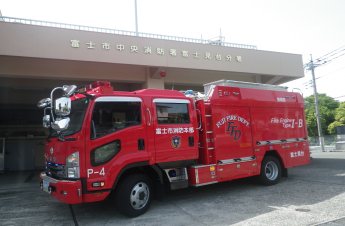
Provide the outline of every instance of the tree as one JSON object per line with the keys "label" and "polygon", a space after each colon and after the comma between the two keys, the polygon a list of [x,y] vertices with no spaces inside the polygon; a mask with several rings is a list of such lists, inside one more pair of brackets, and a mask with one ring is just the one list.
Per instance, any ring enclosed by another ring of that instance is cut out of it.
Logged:
{"label": "tree", "polygon": [[336,109],[335,114],[335,121],[328,126],[328,132],[331,134],[335,134],[336,132],[336,127],[339,126],[344,126],[345,124],[345,102],[341,102],[343,103],[340,103],[338,108]]}
{"label": "tree", "polygon": [[[318,94],[319,106],[320,118],[322,130],[323,135],[329,135],[328,127],[335,119],[335,111],[338,107],[339,106],[339,102],[325,94]],[[308,130],[309,137],[310,136],[318,136],[317,122],[315,112],[315,101],[314,94],[310,96],[305,98],[305,111]]]}

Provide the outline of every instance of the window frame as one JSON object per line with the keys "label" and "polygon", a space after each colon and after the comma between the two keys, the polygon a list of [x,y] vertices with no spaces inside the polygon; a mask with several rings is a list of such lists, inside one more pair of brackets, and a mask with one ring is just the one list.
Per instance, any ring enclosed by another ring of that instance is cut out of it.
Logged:
{"label": "window frame", "polygon": [[143,124],[143,110],[142,99],[138,97],[116,96],[103,96],[96,99],[95,98],[95,102],[91,111],[90,132],[90,139],[92,140],[96,140],[104,137],[119,131],[122,130],[122,129],[111,132],[98,137],[96,136],[94,137],[92,136],[93,132],[93,126],[94,128],[93,121],[94,111],[97,104],[98,103],[114,103],[112,104],[121,103],[139,103],[140,116],[140,120],[138,124],[133,125],[122,128],[125,129],[129,128],[133,126],[139,126]]}
{"label": "window frame", "polygon": [[[190,106],[190,100],[184,99],[180,99],[162,98],[155,98],[153,101],[156,114],[155,120],[156,120],[157,125],[174,125],[189,124],[191,123]],[[186,104],[187,108],[188,122],[180,123],[173,123],[169,122],[165,123],[159,122],[158,117],[158,111],[157,104]]]}

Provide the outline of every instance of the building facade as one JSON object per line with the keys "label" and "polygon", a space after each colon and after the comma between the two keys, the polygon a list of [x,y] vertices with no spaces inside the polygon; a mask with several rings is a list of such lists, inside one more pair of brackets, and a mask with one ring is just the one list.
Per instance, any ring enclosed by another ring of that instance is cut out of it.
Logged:
{"label": "building facade", "polygon": [[0,139],[4,147],[4,151],[0,152],[0,172],[3,160],[3,168],[7,170],[28,170],[42,167],[43,161],[42,150],[47,131],[43,130],[41,126],[42,112],[36,108],[37,101],[47,96],[52,88],[66,84],[84,85],[96,80],[110,80],[115,89],[131,91],[144,88],[172,89],[183,90],[190,89],[203,91],[203,84],[222,79],[269,84],[281,84],[304,76],[302,59],[302,55],[258,50],[255,46],[211,41],[142,33],[115,30],[31,20],[5,17],[0,17],[0,26]]}

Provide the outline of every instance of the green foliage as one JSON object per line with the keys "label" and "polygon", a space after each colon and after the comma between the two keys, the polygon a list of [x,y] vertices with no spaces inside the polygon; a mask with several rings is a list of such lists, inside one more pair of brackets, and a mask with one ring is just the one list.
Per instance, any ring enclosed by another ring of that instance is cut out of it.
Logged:
{"label": "green foliage", "polygon": [[[321,123],[322,131],[324,135],[328,135],[332,133],[329,132],[335,133],[335,129],[330,131],[328,129],[329,125],[335,121],[335,114],[336,110],[339,106],[339,102],[325,94],[318,94],[319,104],[319,108]],[[305,98],[305,111],[308,130],[309,137],[310,136],[317,136],[318,134],[317,123],[315,112],[315,101],[314,94],[310,96]]]}
{"label": "green foliage", "polygon": [[336,127],[345,125],[339,122],[335,121],[333,122],[330,124],[329,123],[328,130],[329,134],[335,134],[336,132]]}
{"label": "green foliage", "polygon": [[338,108],[336,109],[335,114],[335,121],[328,126],[328,132],[331,134],[335,134],[337,125],[338,126],[344,126],[345,124],[345,102],[341,102],[343,103],[340,103]]}

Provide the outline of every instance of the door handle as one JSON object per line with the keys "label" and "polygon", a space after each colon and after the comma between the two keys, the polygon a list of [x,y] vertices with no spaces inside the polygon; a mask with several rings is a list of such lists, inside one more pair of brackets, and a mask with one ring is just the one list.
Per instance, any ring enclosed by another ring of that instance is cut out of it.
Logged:
{"label": "door handle", "polygon": [[198,118],[199,116],[199,120],[198,124],[199,122],[198,128],[195,129],[200,130],[201,130],[202,126],[202,124],[201,111],[198,109],[196,109],[197,115]]}
{"label": "door handle", "polygon": [[194,146],[194,137],[193,136],[189,136],[188,139],[189,146],[192,147]]}
{"label": "door handle", "polygon": [[144,139],[138,139],[138,150],[145,150],[145,143]]}

